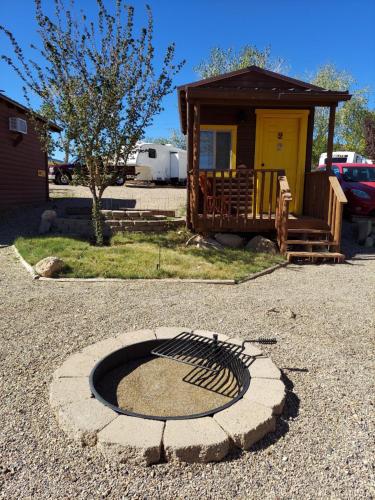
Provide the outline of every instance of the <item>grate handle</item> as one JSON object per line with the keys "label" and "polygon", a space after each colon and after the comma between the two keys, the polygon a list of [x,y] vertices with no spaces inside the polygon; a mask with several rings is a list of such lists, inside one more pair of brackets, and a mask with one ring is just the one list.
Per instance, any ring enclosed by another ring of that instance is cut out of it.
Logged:
{"label": "grate handle", "polygon": [[277,342],[276,338],[268,338],[260,337],[257,339],[247,339],[243,341],[242,345],[242,349],[246,348],[245,347],[245,343],[250,343],[269,344],[276,344]]}

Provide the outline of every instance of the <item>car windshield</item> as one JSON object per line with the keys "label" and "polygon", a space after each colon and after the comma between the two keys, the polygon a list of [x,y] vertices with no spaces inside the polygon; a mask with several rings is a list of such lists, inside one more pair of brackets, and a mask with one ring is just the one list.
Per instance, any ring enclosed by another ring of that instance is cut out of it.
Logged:
{"label": "car windshield", "polygon": [[345,180],[352,182],[375,182],[375,167],[368,167],[348,168],[343,167],[343,173],[345,176]]}

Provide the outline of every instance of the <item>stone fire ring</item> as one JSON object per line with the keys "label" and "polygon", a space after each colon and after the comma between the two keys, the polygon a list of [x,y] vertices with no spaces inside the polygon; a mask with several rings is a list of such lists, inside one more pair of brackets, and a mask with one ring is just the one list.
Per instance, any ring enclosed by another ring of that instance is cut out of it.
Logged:
{"label": "stone fire ring", "polygon": [[[285,399],[285,387],[281,379],[281,372],[269,357],[263,356],[259,349],[251,345],[246,346],[245,353],[255,358],[249,368],[251,379],[249,388],[242,398],[227,408],[211,416],[199,418],[161,421],[124,415],[120,415],[94,398],[90,390],[89,377],[94,366],[98,361],[112,352],[128,345],[151,340],[172,338],[182,332],[191,331],[185,328],[160,327],[153,330],[140,330],[127,333],[95,343],[72,355],[55,371],[50,389],[50,403],[62,428],[70,437],[84,446],[97,446],[104,456],[115,461],[144,465],[154,464],[162,460],[192,463],[221,461],[234,446],[246,450],[268,433],[275,431],[276,416],[282,412]],[[233,343],[243,343],[240,339],[232,338],[219,334],[219,340],[229,340]],[[194,329],[194,333],[212,338],[213,332]]]}

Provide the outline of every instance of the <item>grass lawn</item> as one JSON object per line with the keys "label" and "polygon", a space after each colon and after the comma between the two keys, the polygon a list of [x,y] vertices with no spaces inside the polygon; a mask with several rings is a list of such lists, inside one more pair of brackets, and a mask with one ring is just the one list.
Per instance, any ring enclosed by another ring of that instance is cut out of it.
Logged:
{"label": "grass lawn", "polygon": [[[57,236],[19,237],[15,243],[17,248],[26,261],[33,265],[43,258],[52,255],[61,258],[66,265],[59,277],[71,277],[90,278],[94,277],[133,278],[186,278],[223,279],[238,279],[259,271],[283,261],[283,257],[238,250],[226,249],[222,251],[207,250],[184,246],[190,234],[185,231],[173,231],[166,233],[132,233],[118,234],[112,237],[109,246],[97,247],[84,240],[70,237]],[[160,256],[160,268],[158,265]]]}

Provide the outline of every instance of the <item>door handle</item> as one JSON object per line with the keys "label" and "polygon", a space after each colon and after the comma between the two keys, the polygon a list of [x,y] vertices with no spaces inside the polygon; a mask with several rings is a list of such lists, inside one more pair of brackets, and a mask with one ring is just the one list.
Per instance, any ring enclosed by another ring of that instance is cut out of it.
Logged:
{"label": "door handle", "polygon": [[261,163],[261,166],[264,167],[266,165],[263,163]]}

